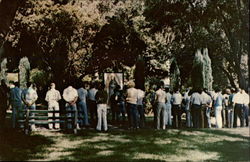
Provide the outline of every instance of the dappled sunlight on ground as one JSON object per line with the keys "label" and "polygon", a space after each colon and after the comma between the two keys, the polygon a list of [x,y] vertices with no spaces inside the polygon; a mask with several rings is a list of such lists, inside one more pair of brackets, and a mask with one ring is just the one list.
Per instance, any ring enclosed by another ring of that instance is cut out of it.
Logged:
{"label": "dappled sunlight on ground", "polygon": [[[249,136],[247,136],[248,128],[238,128],[236,129],[182,129],[178,130],[174,129],[156,131],[152,129],[144,129],[136,131],[122,130],[113,130],[106,133],[97,132],[93,130],[81,130],[77,135],[71,134],[67,134],[60,132],[45,130],[34,132],[29,138],[37,136],[51,140],[50,144],[44,146],[42,151],[35,152],[28,156],[26,160],[37,161],[56,161],[60,160],[73,161],[87,161],[91,160],[96,161],[115,161],[146,161],[182,161],[191,160],[195,161],[210,160],[249,160]],[[0,159],[8,159],[8,157]]]}

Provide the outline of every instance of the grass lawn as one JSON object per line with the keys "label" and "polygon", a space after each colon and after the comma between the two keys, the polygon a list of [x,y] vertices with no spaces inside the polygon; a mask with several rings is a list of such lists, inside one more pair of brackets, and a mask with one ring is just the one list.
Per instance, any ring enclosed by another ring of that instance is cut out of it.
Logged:
{"label": "grass lawn", "polygon": [[182,129],[178,130],[174,129],[164,130],[143,129],[135,131],[116,128],[111,128],[108,133],[101,133],[94,130],[81,130],[77,135],[71,134],[66,134],[61,132],[49,131],[45,129],[33,133],[29,136],[24,135],[22,132],[19,132],[8,129],[0,134],[0,160],[44,160],[48,161],[51,160],[58,161],[62,160],[71,161],[156,161],[177,161],[196,160],[194,161],[209,160],[238,161],[250,161],[250,145],[249,128],[225,129]]}

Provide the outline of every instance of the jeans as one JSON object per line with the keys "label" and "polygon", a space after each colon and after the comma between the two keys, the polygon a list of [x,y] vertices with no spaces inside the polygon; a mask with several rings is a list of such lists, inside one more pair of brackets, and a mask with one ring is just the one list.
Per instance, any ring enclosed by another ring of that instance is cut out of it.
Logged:
{"label": "jeans", "polygon": [[179,105],[173,105],[172,109],[173,115],[173,124],[174,128],[181,128],[182,126],[181,121],[181,117],[182,113],[181,106]]}
{"label": "jeans", "polygon": [[192,117],[193,121],[193,127],[196,128],[200,128],[201,124],[200,122],[201,120],[201,111],[202,113],[201,109],[201,105],[197,105],[193,104],[191,110]]}
{"label": "jeans", "polygon": [[67,121],[67,129],[72,129],[74,126],[74,129],[77,125],[77,123],[73,123],[73,119],[77,119],[78,114],[77,116],[77,110],[76,104],[72,105],[71,105],[67,103],[66,106],[66,111],[76,111],[76,112],[67,112],[66,116],[68,117],[72,117],[70,118],[68,118]]}
{"label": "jeans", "polygon": [[120,113],[119,118],[120,120],[120,115],[122,115],[122,119],[124,122],[126,118],[125,113],[126,113],[125,106],[125,102],[119,102],[118,104]]}
{"label": "jeans", "polygon": [[96,128],[99,132],[100,131],[102,130],[102,124],[104,128],[104,131],[107,131],[108,127],[107,126],[107,104],[97,104],[97,114],[98,120]]}
{"label": "jeans", "polygon": [[237,117],[241,118],[240,119],[240,126],[243,127],[244,125],[244,111],[243,104],[235,104],[234,113],[234,127],[237,127]]}
{"label": "jeans", "polygon": [[227,119],[228,123],[227,124],[228,128],[233,128],[234,114],[234,110],[232,107],[228,109],[227,112],[227,118],[228,120]]}
{"label": "jeans", "polygon": [[156,109],[157,115],[157,129],[160,129],[161,123],[162,120],[162,129],[165,129],[165,119],[166,105],[165,103],[158,103],[157,106],[157,111]]}
{"label": "jeans", "polygon": [[246,127],[247,126],[249,125],[249,121],[248,117],[249,113],[249,109],[248,105],[244,105],[243,107],[244,115],[244,119],[246,123]]}
{"label": "jeans", "polygon": [[15,128],[17,127],[18,121],[21,113],[18,112],[21,111],[22,107],[22,103],[20,102],[21,103],[16,102],[12,102],[14,103],[11,103],[12,109],[12,127]]}
{"label": "jeans", "polygon": [[167,103],[166,105],[165,120],[165,125],[172,126],[172,119],[171,118],[172,114],[171,109],[172,109],[172,105]]}
{"label": "jeans", "polygon": [[86,102],[81,101],[77,103],[78,113],[79,118],[80,116],[79,123],[80,121],[80,126],[87,125],[89,125],[88,117],[88,113],[87,106]]}
{"label": "jeans", "polygon": [[[49,110],[59,111],[59,103],[57,102],[53,102],[55,103],[49,103],[48,111]],[[49,129],[52,129],[54,124],[55,126],[55,128],[58,129],[60,128],[60,124],[58,123],[52,124],[54,123],[49,123]],[[50,118],[54,116],[52,115],[55,115],[55,117],[59,117],[61,115],[58,113],[48,113],[48,117]],[[51,119],[47,120],[50,122],[50,121],[54,121]],[[56,121],[59,121],[59,119],[54,120]]]}
{"label": "jeans", "polygon": [[137,105],[136,104],[132,104],[128,103],[128,105],[130,112],[130,123],[131,121],[130,126],[131,126],[136,129],[137,127],[138,129],[138,114]]}
{"label": "jeans", "polygon": [[216,106],[215,109],[215,114],[216,124],[216,128],[222,128],[222,116],[221,112],[222,110],[222,106]]}
{"label": "jeans", "polygon": [[191,111],[190,110],[186,110],[186,126],[189,128],[193,127],[192,126],[192,122]]}
{"label": "jeans", "polygon": [[137,105],[137,107],[139,115],[139,124],[140,128],[144,127],[145,125],[145,120],[144,107],[143,105]]}
{"label": "jeans", "polygon": [[210,116],[211,112],[211,108],[209,107],[207,107],[205,112],[206,114],[206,118],[205,122],[207,122],[207,127],[210,128],[211,128],[211,117]]}

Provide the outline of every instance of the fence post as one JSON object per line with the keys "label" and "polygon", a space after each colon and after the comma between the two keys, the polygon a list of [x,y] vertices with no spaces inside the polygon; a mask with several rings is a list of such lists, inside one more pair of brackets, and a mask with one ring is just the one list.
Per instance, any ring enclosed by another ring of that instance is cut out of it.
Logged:
{"label": "fence post", "polygon": [[30,110],[28,109],[27,108],[26,113],[25,125],[24,130],[26,135],[30,134],[29,133],[29,118]]}

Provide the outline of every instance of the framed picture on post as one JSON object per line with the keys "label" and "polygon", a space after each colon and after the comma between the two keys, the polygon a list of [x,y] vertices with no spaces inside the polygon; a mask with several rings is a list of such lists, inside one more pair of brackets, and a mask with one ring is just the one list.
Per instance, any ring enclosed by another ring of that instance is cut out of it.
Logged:
{"label": "framed picture on post", "polygon": [[115,88],[117,88],[119,84],[121,90],[122,89],[123,89],[124,84],[124,80],[123,80],[124,78],[123,73],[104,73],[104,78],[105,90],[107,90],[109,98],[110,98],[111,95],[115,93],[114,92]]}

